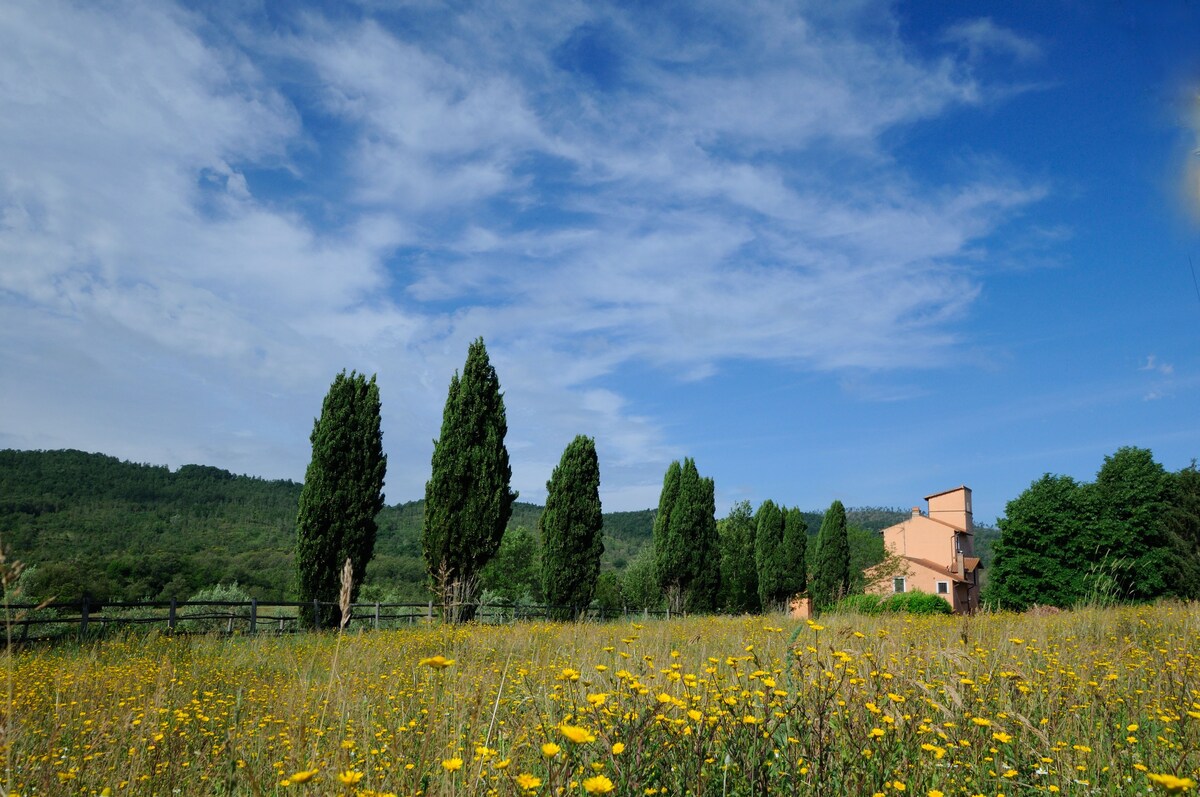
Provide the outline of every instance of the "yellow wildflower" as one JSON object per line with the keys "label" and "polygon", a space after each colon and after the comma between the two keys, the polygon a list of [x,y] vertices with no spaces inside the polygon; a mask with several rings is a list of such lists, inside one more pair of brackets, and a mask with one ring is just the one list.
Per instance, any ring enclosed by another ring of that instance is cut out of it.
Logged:
{"label": "yellow wildflower", "polygon": [[463,764],[463,760],[460,758],[452,758],[443,760],[441,764],[444,769],[449,772],[455,772],[462,768]]}
{"label": "yellow wildflower", "polygon": [[1175,793],[1185,792],[1196,787],[1196,781],[1189,778],[1181,778],[1171,774],[1163,774],[1147,773],[1147,778],[1152,782],[1165,788],[1168,792]]}
{"label": "yellow wildflower", "polygon": [[315,768],[310,770],[302,770],[298,771],[281,781],[280,785],[287,786],[309,782],[317,775],[319,770]]}
{"label": "yellow wildflower", "polygon": [[584,779],[582,783],[585,791],[590,794],[602,794],[607,793],[613,790],[614,784],[610,779],[603,775],[597,775],[593,777]]}
{"label": "yellow wildflower", "polygon": [[455,663],[455,659],[447,659],[443,656],[439,654],[434,656],[421,659],[418,666],[428,666],[437,670],[441,670],[449,667]]}
{"label": "yellow wildflower", "polygon": [[364,773],[351,770],[346,770],[338,774],[337,777],[340,782],[345,785],[354,785],[361,781]]}
{"label": "yellow wildflower", "polygon": [[580,744],[594,742],[596,738],[588,729],[580,726],[562,725],[559,729],[563,736],[573,743]]}
{"label": "yellow wildflower", "polygon": [[520,773],[515,779],[518,786],[523,789],[529,791],[536,789],[542,785],[542,779],[527,773]]}
{"label": "yellow wildflower", "polygon": [[542,744],[541,748],[542,754],[546,757],[554,757],[560,752],[561,748],[556,744],[552,742]]}
{"label": "yellow wildflower", "polygon": [[624,752],[626,745],[622,742],[617,742],[612,745],[612,753],[615,755],[619,755]]}

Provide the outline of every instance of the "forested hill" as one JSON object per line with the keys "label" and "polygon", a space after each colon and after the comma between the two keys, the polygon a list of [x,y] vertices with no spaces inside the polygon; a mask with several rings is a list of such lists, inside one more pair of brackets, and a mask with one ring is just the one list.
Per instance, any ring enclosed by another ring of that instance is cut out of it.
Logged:
{"label": "forested hill", "polygon": [[[194,464],[172,471],[166,467],[126,462],[109,456],[78,451],[0,451],[0,541],[13,556],[30,566],[23,586],[36,597],[74,598],[85,593],[108,599],[184,599],[212,584],[236,582],[262,600],[292,597],[295,520],[301,485],[291,481],[270,481]],[[385,507],[379,518],[379,533],[366,584],[398,598],[426,600],[424,566],[420,548],[423,500]],[[605,517],[606,567],[622,569],[650,537],[654,511],[606,513]],[[543,507],[517,502],[509,525],[535,531]]]}
{"label": "forested hill", "polygon": [[[292,598],[295,519],[301,485],[291,481],[272,481],[236,475],[214,467],[190,465],[172,471],[165,467],[125,462],[109,456],[78,451],[0,451],[0,540],[12,555],[31,566],[23,585],[30,596],[69,599],[86,593],[106,599],[185,599],[205,587],[236,581],[252,595],[263,600]],[[420,546],[423,500],[385,507],[378,520],[380,532],[365,586],[371,594],[409,600],[426,600],[424,566]],[[650,539],[655,510],[605,513],[603,569],[623,570]],[[870,508],[847,510],[849,524],[876,531],[905,518],[907,511]],[[509,526],[535,532],[542,506],[517,502]],[[820,526],[821,513],[804,513],[813,536]]]}

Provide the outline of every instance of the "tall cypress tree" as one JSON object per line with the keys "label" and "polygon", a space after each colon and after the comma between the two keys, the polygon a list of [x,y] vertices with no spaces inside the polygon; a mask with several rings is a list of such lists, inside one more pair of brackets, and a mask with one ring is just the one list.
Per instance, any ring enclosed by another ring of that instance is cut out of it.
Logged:
{"label": "tall cypress tree", "polygon": [[797,595],[804,593],[807,588],[807,524],[800,508],[792,508],[783,511],[783,527],[782,544],[779,557],[781,581],[780,587],[786,601]]}
{"label": "tall cypress tree", "polygon": [[[298,596],[303,601],[337,602],[340,590],[340,574],[345,558],[351,559],[353,576],[352,600],[356,598],[373,552],[377,531],[376,518],[382,508],[386,457],[382,450],[380,396],[374,375],[370,380],[352,371],[348,377],[344,371],[335,378],[324,400],[320,417],[315,420],[311,440],[313,450],[298,503],[296,560]],[[333,618],[332,608],[321,618],[313,618],[306,606],[305,619],[328,624]]]}
{"label": "tall cypress tree", "polygon": [[742,501],[732,507],[729,514],[718,526],[721,548],[721,604],[724,609],[734,613],[758,612],[761,604],[758,592],[758,578],[755,555],[756,523],[749,502]]}
{"label": "tall cypress tree", "polygon": [[784,516],[780,509],[772,500],[768,499],[760,506],[756,516],[755,553],[759,600],[764,611],[780,610],[782,577],[780,555],[783,544],[784,526]]}
{"label": "tall cypress tree", "polygon": [[848,535],[845,509],[840,501],[835,500],[825,514],[818,536],[812,580],[809,591],[814,610],[820,611],[831,606],[848,593],[850,584],[849,563],[850,559]]}
{"label": "tall cypress tree", "polygon": [[591,603],[599,574],[601,556],[604,550],[602,535],[603,520],[599,494],[600,474],[594,439],[579,435],[567,446],[547,485],[547,501],[539,522],[542,535],[542,586],[546,603],[555,608],[557,619],[567,619]]}
{"label": "tall cypress tree", "polygon": [[427,570],[447,609],[452,597],[461,602],[463,618],[472,618],[478,575],[498,549],[518,494],[510,490],[511,469],[504,441],[507,430],[505,408],[498,378],[490,363],[482,337],[471,343],[461,378],[456,372],[450,383],[440,435],[434,444],[431,477],[426,486],[422,544]]}
{"label": "tall cypress tree", "polygon": [[715,486],[712,479],[701,478],[692,458],[685,458],[682,465],[673,462],[666,474],[655,524],[655,545],[658,580],[672,611],[682,611],[685,607],[699,611],[711,610],[715,605],[720,586],[719,548],[715,517]]}
{"label": "tall cypress tree", "polygon": [[680,569],[684,553],[680,548],[679,541],[671,537],[671,518],[679,493],[682,469],[678,461],[673,461],[665,473],[658,509],[655,518],[652,533],[654,548],[654,568],[660,590],[666,593],[674,584],[672,578]]}

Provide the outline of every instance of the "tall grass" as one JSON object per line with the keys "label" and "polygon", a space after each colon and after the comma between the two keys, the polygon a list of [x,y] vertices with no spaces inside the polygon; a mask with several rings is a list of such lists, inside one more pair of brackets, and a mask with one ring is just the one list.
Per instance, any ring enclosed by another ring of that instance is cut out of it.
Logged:
{"label": "tall grass", "polygon": [[610,624],[428,627],[386,632],[277,638],[143,637],[21,652],[15,656],[8,742],[13,768],[4,790],[22,795],[312,795],[656,794],[1143,794],[1200,779],[1200,607],[1164,604],[1137,608],[1095,608],[1046,616],[999,614],[964,617],[845,616],[803,624],[781,618],[714,618]]}

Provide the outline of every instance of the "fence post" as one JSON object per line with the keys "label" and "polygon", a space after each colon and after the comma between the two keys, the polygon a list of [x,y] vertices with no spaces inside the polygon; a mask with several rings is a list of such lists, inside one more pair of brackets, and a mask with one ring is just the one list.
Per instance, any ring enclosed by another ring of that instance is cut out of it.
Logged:
{"label": "fence post", "polygon": [[319,599],[315,598],[313,599],[314,627],[317,631],[321,629],[320,606]]}
{"label": "fence post", "polygon": [[251,602],[249,625],[249,632],[251,635],[256,634],[257,616],[257,600],[252,597]]}
{"label": "fence post", "polygon": [[85,595],[82,600],[81,615],[81,624],[80,631],[81,637],[86,637],[88,629],[89,618],[90,600],[89,596]]}
{"label": "fence post", "polygon": [[172,598],[170,602],[168,621],[168,629],[173,632],[176,627],[177,617],[177,598]]}
{"label": "fence post", "polygon": [[374,606],[374,630],[379,631],[380,615],[380,603],[377,601]]}
{"label": "fence post", "polygon": [[666,607],[666,619],[669,621],[671,618],[671,610],[669,602],[668,603]]}
{"label": "fence post", "polygon": [[433,600],[429,600],[427,608],[427,615],[426,615],[428,623],[432,623],[433,615]]}

